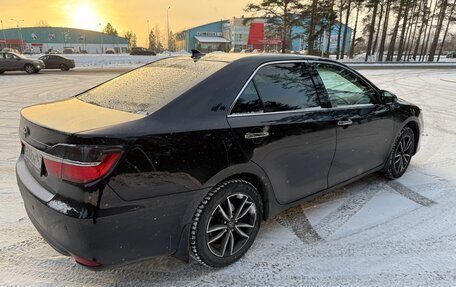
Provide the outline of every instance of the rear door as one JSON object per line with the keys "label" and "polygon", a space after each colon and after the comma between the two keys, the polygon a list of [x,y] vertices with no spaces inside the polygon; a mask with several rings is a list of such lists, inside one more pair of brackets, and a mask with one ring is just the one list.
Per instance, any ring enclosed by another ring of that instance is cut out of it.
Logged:
{"label": "rear door", "polygon": [[307,69],[306,62],[293,61],[268,63],[259,68],[244,87],[228,115],[228,121],[236,138],[248,159],[260,166],[267,174],[273,186],[278,201],[283,204],[292,202],[326,188],[327,184],[327,177],[335,148],[336,134],[334,126],[330,125],[331,118],[328,110],[322,108],[313,82],[313,76]]}
{"label": "rear door", "polygon": [[330,63],[320,63],[316,62],[315,66],[330,102],[334,121],[334,125],[337,129],[337,147],[329,174],[328,181],[329,187],[333,186],[382,166],[388,156],[393,134],[394,123],[392,110],[386,105],[381,103],[378,91],[367,81],[352,71],[341,65]]}
{"label": "rear door", "polygon": [[59,63],[61,58],[59,56],[53,55],[49,55],[49,59],[46,65],[46,68],[52,69],[56,69],[59,68]]}

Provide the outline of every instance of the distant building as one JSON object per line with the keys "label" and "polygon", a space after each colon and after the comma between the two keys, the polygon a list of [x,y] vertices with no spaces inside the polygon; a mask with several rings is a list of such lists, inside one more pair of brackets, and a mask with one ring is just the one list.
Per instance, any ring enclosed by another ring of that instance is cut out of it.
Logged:
{"label": "distant building", "polygon": [[190,51],[195,48],[205,52],[216,51],[225,51],[229,50],[231,43],[229,39],[223,37],[224,32],[229,28],[229,21],[221,21],[213,22],[185,30],[180,32],[176,34],[176,46],[177,50],[183,50]]}
{"label": "distant building", "polygon": [[62,52],[66,48],[73,48],[76,52],[80,52],[84,50],[90,53],[104,53],[108,49],[113,49],[118,53],[124,53],[128,52],[128,41],[126,38],[110,35],[96,31],[59,27],[26,27],[22,28],[15,28],[0,30],[0,48],[8,47],[22,51],[26,49],[33,49],[33,51],[43,53],[52,49],[56,49]]}
{"label": "distant building", "polygon": [[[243,49],[275,50],[280,51],[282,44],[279,33],[274,30],[274,26],[268,23],[267,19],[263,18],[238,18],[234,17],[229,20],[223,20],[199,26],[182,31],[176,34],[177,46],[178,50],[183,50],[190,51],[195,48],[203,52],[220,51],[228,51],[232,49],[239,52]],[[305,25],[296,25],[291,28],[291,45],[290,49],[296,51],[304,51],[308,50],[308,46],[307,35]],[[352,29],[336,21],[331,31],[329,52],[336,53],[339,25],[341,25],[342,33],[347,29],[347,38],[345,51],[349,50],[351,42]],[[326,50],[327,46],[328,36],[325,32],[315,40],[315,48],[318,50]]]}

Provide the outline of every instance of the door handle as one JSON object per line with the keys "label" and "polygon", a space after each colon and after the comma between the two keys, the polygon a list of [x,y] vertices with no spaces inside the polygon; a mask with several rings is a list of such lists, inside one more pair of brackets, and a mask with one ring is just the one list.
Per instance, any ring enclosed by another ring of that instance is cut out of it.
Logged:
{"label": "door handle", "polygon": [[267,137],[269,136],[269,132],[265,131],[261,132],[251,133],[250,132],[246,133],[244,137],[246,138],[244,139],[254,139]]}
{"label": "door handle", "polygon": [[341,120],[337,122],[338,126],[347,126],[353,124],[352,120],[348,119],[349,120]]}

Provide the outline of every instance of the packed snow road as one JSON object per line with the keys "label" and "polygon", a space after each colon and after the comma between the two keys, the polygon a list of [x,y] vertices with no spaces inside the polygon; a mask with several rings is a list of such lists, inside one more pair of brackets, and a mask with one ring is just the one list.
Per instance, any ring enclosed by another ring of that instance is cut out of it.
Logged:
{"label": "packed snow road", "polygon": [[423,108],[425,122],[421,150],[413,159],[409,171],[398,181],[387,181],[376,175],[371,176],[272,218],[263,224],[259,235],[251,250],[238,263],[223,269],[208,269],[194,262],[187,264],[171,258],[158,258],[135,264],[98,272],[92,272],[74,263],[72,259],[60,255],[43,241],[28,219],[16,184],[14,166],[20,147],[18,136],[19,110],[28,105],[65,98],[115,76],[118,72],[112,71],[53,73],[44,73],[36,75],[8,74],[0,76],[0,285],[93,286],[119,285],[136,286],[166,285],[179,286],[207,286],[211,285],[250,286],[456,286],[456,70],[416,70],[362,70],[364,74],[382,88],[390,90]]}

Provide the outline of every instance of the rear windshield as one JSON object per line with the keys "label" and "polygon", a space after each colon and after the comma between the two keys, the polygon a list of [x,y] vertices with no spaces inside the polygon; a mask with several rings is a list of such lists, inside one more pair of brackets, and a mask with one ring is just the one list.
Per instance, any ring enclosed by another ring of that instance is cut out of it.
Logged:
{"label": "rear windshield", "polygon": [[169,58],[155,62],[121,76],[81,94],[77,98],[88,103],[108,108],[128,112],[148,115],[156,111],[194,86],[204,80],[217,71],[226,66],[227,62],[209,61],[199,61],[195,62],[189,57],[184,58]]}

